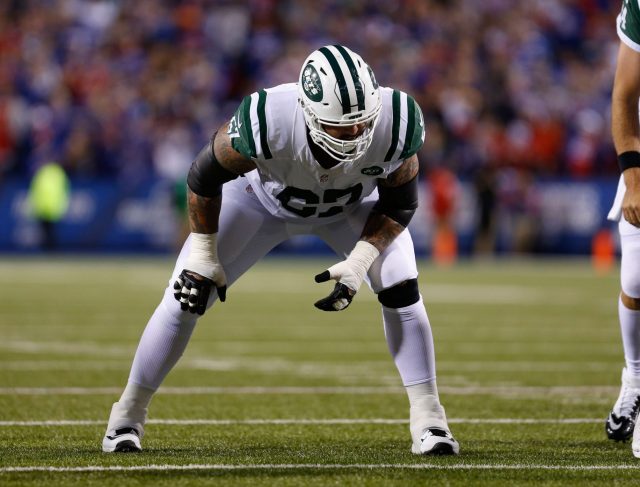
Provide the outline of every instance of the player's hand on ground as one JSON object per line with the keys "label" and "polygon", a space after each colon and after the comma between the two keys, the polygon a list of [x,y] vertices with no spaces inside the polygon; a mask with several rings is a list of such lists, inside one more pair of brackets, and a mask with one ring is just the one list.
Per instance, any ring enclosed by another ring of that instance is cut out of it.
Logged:
{"label": "player's hand on ground", "polygon": [[[203,315],[205,311],[212,287],[215,285],[213,281],[196,273],[187,270],[183,270],[174,283],[174,297],[180,302],[181,310]],[[226,284],[216,288],[221,301],[225,301],[226,297]]]}

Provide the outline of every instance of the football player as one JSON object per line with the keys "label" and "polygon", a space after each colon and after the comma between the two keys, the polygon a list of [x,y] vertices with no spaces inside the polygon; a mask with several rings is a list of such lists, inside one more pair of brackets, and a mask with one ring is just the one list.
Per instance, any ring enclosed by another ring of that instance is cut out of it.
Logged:
{"label": "football player", "polygon": [[640,429],[634,429],[640,403],[640,135],[638,105],[640,94],[640,12],[638,0],[625,0],[617,20],[617,30],[620,40],[612,98],[612,133],[621,172],[617,193],[608,218],[619,222],[622,258],[621,267],[621,290],[618,307],[625,361],[625,367],[622,372],[622,387],[618,398],[606,421],[606,432],[609,438],[618,441],[625,441],[633,435],[632,447],[633,455],[640,458]]}
{"label": "football player", "polygon": [[245,97],[231,120],[220,128],[197,156],[188,175],[188,199],[191,233],[183,247],[163,299],[149,321],[138,346],[127,385],[119,401],[113,405],[103,443],[104,452],[140,450],[148,404],[165,377],[183,353],[198,318],[218,300],[225,301],[227,288],[276,245],[297,234],[316,234],[344,259],[315,276],[316,282],[337,281],[331,293],[314,304],[322,311],[341,311],[348,307],[365,279],[381,303],[386,340],[409,397],[412,452],[418,454],[458,454],[459,445],[450,432],[437,391],[433,340],[429,321],[419,290],[413,244],[407,227],[418,205],[417,177],[419,165],[416,154],[424,142],[425,130],[421,111],[412,97],[401,91],[379,86],[370,67],[355,53],[340,44],[320,48],[309,55],[302,67],[298,81],[262,90]]}

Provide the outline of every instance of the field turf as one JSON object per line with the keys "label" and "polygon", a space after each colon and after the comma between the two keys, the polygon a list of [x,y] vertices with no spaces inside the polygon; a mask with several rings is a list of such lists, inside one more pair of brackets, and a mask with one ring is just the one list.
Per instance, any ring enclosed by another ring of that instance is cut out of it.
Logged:
{"label": "field turf", "polygon": [[324,314],[311,304],[328,293],[331,284],[315,284],[312,278],[334,260],[268,260],[258,265],[229,290],[226,303],[220,303],[199,322],[186,353],[153,400],[141,454],[103,454],[100,445],[110,407],[124,387],[137,342],[148,317],[159,300],[173,264],[171,257],[154,259],[26,259],[0,258],[0,485],[152,485],[156,486],[217,485],[577,485],[630,484],[640,478],[640,460],[633,458],[629,444],[616,444],[606,439],[603,422],[618,394],[622,357],[617,316],[618,269],[602,274],[593,271],[588,261],[547,260],[464,262],[448,269],[422,263],[420,281],[435,336],[440,395],[462,453],[457,457],[421,458],[410,453],[407,400],[384,341],[380,312],[374,295],[364,286],[348,311]]}

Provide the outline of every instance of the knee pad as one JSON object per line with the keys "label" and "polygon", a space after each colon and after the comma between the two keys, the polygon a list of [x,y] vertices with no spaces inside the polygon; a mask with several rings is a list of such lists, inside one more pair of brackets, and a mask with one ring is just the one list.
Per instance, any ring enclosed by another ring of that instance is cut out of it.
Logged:
{"label": "knee pad", "polygon": [[419,301],[420,297],[417,279],[414,278],[404,281],[389,288],[385,289],[378,293],[378,301],[384,306],[391,308],[400,308],[409,306]]}

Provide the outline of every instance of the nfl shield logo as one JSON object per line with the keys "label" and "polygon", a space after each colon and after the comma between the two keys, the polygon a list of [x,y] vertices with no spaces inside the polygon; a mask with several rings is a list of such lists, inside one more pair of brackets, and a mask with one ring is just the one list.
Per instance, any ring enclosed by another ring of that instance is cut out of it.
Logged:
{"label": "nfl shield logo", "polygon": [[320,181],[321,183],[325,183],[327,182],[329,178],[327,174],[322,174],[320,177]]}

